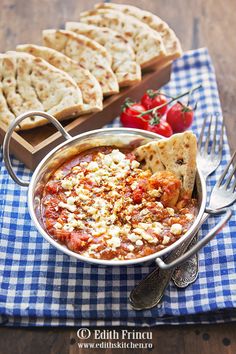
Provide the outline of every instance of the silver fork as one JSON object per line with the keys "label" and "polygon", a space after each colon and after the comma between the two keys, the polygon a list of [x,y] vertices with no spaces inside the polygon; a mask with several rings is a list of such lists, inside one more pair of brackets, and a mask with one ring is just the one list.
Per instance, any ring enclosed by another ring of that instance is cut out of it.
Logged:
{"label": "silver fork", "polygon": [[[224,124],[221,125],[221,129],[220,136],[217,142],[217,132],[219,125],[218,113],[215,116],[215,122],[213,132],[212,127],[213,115],[210,116],[210,120],[208,128],[206,127],[206,123],[209,116],[206,116],[203,123],[200,135],[198,141],[198,148],[197,163],[202,173],[205,180],[216,170],[220,163],[222,158],[223,143],[224,129]],[[173,281],[176,286],[182,288],[186,287],[195,281],[198,275],[198,254],[196,254],[174,270],[172,278]],[[190,244],[189,248],[193,247],[198,241],[198,237],[197,235]],[[203,142],[203,139],[206,134],[205,142]]]}
{"label": "silver fork", "polygon": [[[215,215],[224,212],[226,207],[232,205],[236,200],[236,179],[234,176],[236,169],[236,165],[233,167],[233,161],[236,155],[235,151],[232,157],[227,165],[218,181],[215,185],[212,191],[209,204],[197,228],[187,240],[183,242],[180,246],[169,254],[164,261],[159,258],[156,259],[157,267],[151,272],[131,291],[129,299],[133,308],[137,310],[149,309],[157,305],[162,299],[164,292],[170,281],[175,268],[184,262],[208,243],[231,217],[232,213],[230,209],[227,210],[225,216],[214,228],[210,230],[208,234],[195,245],[185,253],[189,245],[199,230],[201,226],[209,216],[211,214]],[[227,173],[229,175],[226,179]],[[230,172],[231,165],[232,167]]]}
{"label": "silver fork", "polygon": [[[220,163],[222,158],[223,143],[224,129],[224,124],[221,125],[221,131],[218,144],[217,141],[217,131],[219,123],[218,115],[217,113],[215,120],[215,126],[213,136],[211,131],[213,115],[211,115],[209,124],[205,143],[203,145],[203,139],[206,127],[206,123],[208,116],[205,117],[201,131],[198,141],[198,147],[197,162],[200,169],[205,179],[209,176],[216,170]],[[209,152],[210,143],[212,145]]]}

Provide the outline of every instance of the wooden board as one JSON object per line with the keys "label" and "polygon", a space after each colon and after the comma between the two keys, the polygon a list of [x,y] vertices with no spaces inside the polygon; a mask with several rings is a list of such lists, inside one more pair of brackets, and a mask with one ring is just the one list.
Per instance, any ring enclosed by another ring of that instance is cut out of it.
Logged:
{"label": "wooden board", "polygon": [[[104,99],[104,109],[100,112],[84,115],[72,120],[63,122],[62,123],[68,133],[74,136],[80,133],[91,130],[100,128],[111,121],[120,114],[121,106],[127,96],[135,100],[140,99],[144,92],[148,89],[158,89],[170,80],[171,62],[163,64],[161,67],[143,73],[143,77],[141,82],[133,86],[121,89],[119,94],[113,95]],[[37,165],[46,154],[63,141],[63,138],[60,133],[56,131],[55,127],[50,124],[30,130],[13,133],[10,146],[11,153],[33,171]],[[6,132],[6,128],[0,126],[0,143],[2,143]]]}

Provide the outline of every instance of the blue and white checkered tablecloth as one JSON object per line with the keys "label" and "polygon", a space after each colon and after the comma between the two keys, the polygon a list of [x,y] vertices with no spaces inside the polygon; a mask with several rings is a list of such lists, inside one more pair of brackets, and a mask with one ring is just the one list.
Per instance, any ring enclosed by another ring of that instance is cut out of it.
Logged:
{"label": "blue and white checkered tablecloth", "polygon": [[[139,282],[154,266],[138,266],[103,268],[82,263],[59,252],[43,239],[32,224],[27,208],[27,190],[16,185],[9,177],[1,157],[0,168],[0,228],[1,232],[0,247],[0,309],[1,323],[10,326],[52,326],[111,325],[148,326],[160,324],[173,324],[202,323],[231,321],[236,319],[236,251],[236,227],[234,215],[218,236],[200,252],[200,273],[195,283],[183,290],[179,290],[172,284],[167,288],[162,304],[154,309],[139,312],[132,310],[128,300],[128,295],[138,281]],[[205,113],[221,112],[214,70],[207,48],[188,52],[174,64],[170,83],[164,87],[165,92],[175,95],[201,83],[204,88],[194,94],[194,98],[199,100],[193,127],[194,132],[199,133]],[[230,156],[229,148],[225,137],[223,161],[216,174],[210,178],[209,185],[213,185]],[[16,160],[12,160],[19,176],[29,177],[32,173]],[[204,234],[216,223],[216,219],[210,217],[200,233]],[[111,126],[120,124],[117,119]]]}

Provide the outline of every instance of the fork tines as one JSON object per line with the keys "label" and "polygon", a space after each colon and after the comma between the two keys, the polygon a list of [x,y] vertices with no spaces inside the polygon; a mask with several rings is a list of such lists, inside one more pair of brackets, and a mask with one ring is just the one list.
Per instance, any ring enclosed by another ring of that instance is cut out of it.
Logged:
{"label": "fork tines", "polygon": [[[234,166],[233,162],[235,158],[236,154],[236,152],[235,150],[230,160],[226,166],[224,170],[216,184],[217,186],[226,189],[224,190],[228,189],[233,192],[235,190],[236,186],[236,180],[235,176],[236,168],[236,163]],[[234,176],[234,180],[233,182],[233,178]],[[224,180],[224,184],[223,182]],[[230,186],[230,190],[229,188]],[[234,183],[231,183],[232,182]]]}
{"label": "fork tines", "polygon": [[[222,157],[223,146],[224,130],[224,126],[223,122],[221,122],[219,118],[219,114],[212,114],[206,116],[203,123],[199,137],[198,142],[198,149],[197,162],[200,169],[205,179],[215,171],[219,165],[221,161]],[[209,119],[209,125],[206,124]]]}
{"label": "fork tines", "polygon": [[[209,115],[207,115],[204,119],[204,120],[199,137],[198,142],[198,148],[200,152],[203,148],[205,154],[211,153],[209,154],[214,155],[215,153],[219,153],[222,154],[223,144],[224,128],[224,124],[219,122],[219,113],[215,114],[211,114],[210,116],[210,120],[207,130],[206,128],[207,122],[209,119]],[[221,126],[219,138],[219,144],[217,144],[217,134],[218,128],[221,123]],[[214,131],[212,131],[213,121],[213,117],[215,117],[214,122]],[[207,131],[205,141],[203,145],[204,136],[206,131]],[[209,148],[210,146],[210,150],[209,152]]]}

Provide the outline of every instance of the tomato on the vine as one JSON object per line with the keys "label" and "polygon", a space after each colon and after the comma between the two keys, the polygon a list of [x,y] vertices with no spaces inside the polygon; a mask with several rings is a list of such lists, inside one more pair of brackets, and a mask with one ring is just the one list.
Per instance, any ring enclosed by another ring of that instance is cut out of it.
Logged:
{"label": "tomato on the vine", "polygon": [[147,129],[150,118],[149,114],[146,114],[140,117],[138,116],[146,111],[146,109],[142,104],[136,103],[133,102],[128,99],[128,101],[127,99],[122,107],[122,112],[120,116],[120,120],[123,126],[125,127],[142,129],[146,130]]}
{"label": "tomato on the vine", "polygon": [[166,137],[170,137],[173,133],[172,127],[164,120],[162,118],[159,123],[154,125],[149,124],[147,130],[163,136]]}
{"label": "tomato on the vine", "polygon": [[168,111],[166,117],[166,121],[170,124],[172,128],[174,133],[177,133],[182,132],[188,129],[191,125],[193,121],[194,111],[191,107],[184,105],[180,102],[176,102]]}
{"label": "tomato on the vine", "polygon": [[[150,89],[146,91],[141,100],[142,105],[148,110],[157,107],[164,105],[162,104],[167,104],[167,100],[166,96],[160,93],[159,91]],[[157,110],[159,116],[163,116],[166,113],[167,109],[167,105],[166,105]]]}

